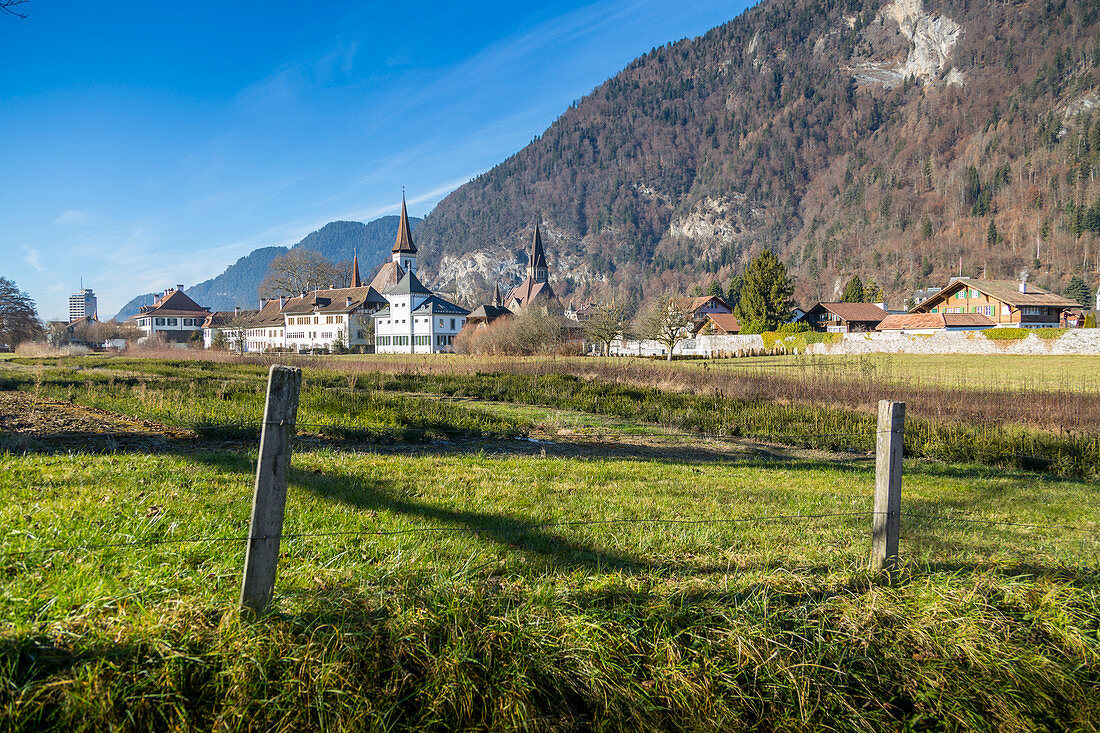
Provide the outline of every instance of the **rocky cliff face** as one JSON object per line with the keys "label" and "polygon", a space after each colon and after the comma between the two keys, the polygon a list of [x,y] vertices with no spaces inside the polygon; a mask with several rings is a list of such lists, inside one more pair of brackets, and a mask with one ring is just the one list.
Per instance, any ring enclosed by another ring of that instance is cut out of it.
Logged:
{"label": "rocky cliff face", "polygon": [[1100,80],[1100,13],[1092,0],[948,3],[944,0],[860,1],[768,0],[703,36],[654,49],[575,104],[529,146],[451,194],[428,216],[418,233],[426,275],[440,284],[453,281],[463,295],[485,297],[496,280],[520,279],[525,261],[525,233],[539,213],[558,238],[546,246],[557,289],[594,299],[612,290],[636,299],[657,290],[724,283],[764,246],[777,251],[796,277],[799,299],[827,298],[854,273],[879,283],[893,302],[959,272],[1011,279],[1028,266],[1041,286],[1057,289],[1075,272],[1096,281],[1100,226],[1083,213],[1100,200],[1100,112],[1094,112]]}

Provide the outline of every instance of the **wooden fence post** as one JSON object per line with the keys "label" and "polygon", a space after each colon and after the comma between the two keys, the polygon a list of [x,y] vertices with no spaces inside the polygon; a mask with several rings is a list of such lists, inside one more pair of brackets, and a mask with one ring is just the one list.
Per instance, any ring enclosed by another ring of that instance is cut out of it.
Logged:
{"label": "wooden fence post", "polygon": [[871,569],[877,571],[886,571],[892,574],[897,564],[899,537],[905,403],[882,400],[879,404],[876,450],[876,477],[871,558]]}
{"label": "wooden fence post", "polygon": [[240,603],[242,613],[261,614],[266,610],[272,598],[282,532],[287,488],[287,476],[291,459],[291,444],[294,433],[302,376],[301,368],[272,365],[269,372],[268,388],[261,434],[253,503]]}

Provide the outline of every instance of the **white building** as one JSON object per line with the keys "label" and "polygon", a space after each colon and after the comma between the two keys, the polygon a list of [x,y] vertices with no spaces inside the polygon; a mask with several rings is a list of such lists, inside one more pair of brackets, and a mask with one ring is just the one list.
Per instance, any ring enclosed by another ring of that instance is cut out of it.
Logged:
{"label": "white building", "polygon": [[392,252],[392,261],[386,264],[373,282],[378,283],[397,277],[397,283],[387,287],[381,292],[388,304],[373,315],[376,353],[436,353],[453,351],[453,340],[462,329],[469,311],[433,293],[420,282],[416,275],[417,265],[417,251],[413,241],[404,200],[403,200],[398,234]]}
{"label": "white building", "polygon": [[88,317],[98,318],[97,311],[97,300],[93,291],[82,287],[80,291],[69,296],[69,323]]}
{"label": "white building", "polygon": [[242,310],[238,308],[233,311],[222,311],[211,313],[203,323],[203,342],[205,348],[212,348],[219,339],[219,335],[223,336],[225,348],[246,353],[261,353],[271,350],[281,350],[285,348],[285,321],[281,311],[286,298],[261,301],[259,310]]}
{"label": "white building", "polygon": [[183,285],[178,285],[174,288],[166,289],[161,296],[157,297],[152,305],[142,307],[139,312],[130,318],[143,333],[144,338],[159,338],[171,343],[189,343],[197,332],[201,332],[205,321],[210,314],[209,308],[200,306],[183,292]]}

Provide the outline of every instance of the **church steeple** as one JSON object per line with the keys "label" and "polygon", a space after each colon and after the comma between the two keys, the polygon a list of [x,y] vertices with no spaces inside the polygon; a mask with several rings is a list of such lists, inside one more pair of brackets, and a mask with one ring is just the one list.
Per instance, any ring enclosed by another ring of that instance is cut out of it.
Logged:
{"label": "church steeple", "polygon": [[493,307],[502,307],[502,301],[500,289],[499,284],[494,285],[494,293],[492,303]]}
{"label": "church steeple", "polygon": [[548,278],[548,268],[543,248],[540,230],[540,224],[537,219],[533,238],[527,271],[528,278],[535,282],[547,282]]}
{"label": "church steeple", "polygon": [[357,260],[357,252],[353,255],[352,272],[352,286],[357,288],[362,286],[361,278]]}
{"label": "church steeple", "polygon": [[404,189],[402,195],[402,206],[397,236],[392,251],[392,261],[398,264],[404,270],[415,271],[417,250],[413,240],[406,207]]}

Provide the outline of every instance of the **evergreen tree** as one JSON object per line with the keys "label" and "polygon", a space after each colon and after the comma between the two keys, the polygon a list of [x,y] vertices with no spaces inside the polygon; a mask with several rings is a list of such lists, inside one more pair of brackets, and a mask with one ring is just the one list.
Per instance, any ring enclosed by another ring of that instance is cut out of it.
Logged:
{"label": "evergreen tree", "polygon": [[1075,301],[1086,308],[1091,305],[1092,297],[1092,292],[1083,279],[1079,275],[1074,275],[1071,279],[1064,292],[1066,297]]}
{"label": "evergreen tree", "polygon": [[739,274],[732,277],[727,293],[726,300],[731,309],[735,309],[740,301],[743,279]]}
{"label": "evergreen tree", "polygon": [[707,291],[707,295],[722,298],[724,298],[724,293],[720,285],[717,281],[712,281]]}
{"label": "evergreen tree", "polygon": [[987,240],[987,245],[991,246],[995,245],[1001,240],[994,220],[990,219],[987,231],[986,242]]}
{"label": "evergreen tree", "polygon": [[4,277],[0,277],[0,344],[12,348],[23,342],[44,338],[46,334],[44,327],[38,316],[35,301],[25,292],[20,290],[14,282]]}
{"label": "evergreen tree", "polygon": [[842,293],[841,302],[853,303],[864,302],[864,290],[862,282],[858,275],[854,275],[847,283]]}
{"label": "evergreen tree", "polygon": [[864,302],[877,303],[884,301],[884,294],[882,288],[872,281],[869,281],[864,288]]}
{"label": "evergreen tree", "polygon": [[793,286],[786,268],[771,250],[764,250],[751,262],[744,275],[737,310],[738,319],[743,323],[758,325],[770,331],[791,318],[791,296],[793,292]]}
{"label": "evergreen tree", "polygon": [[921,233],[922,239],[927,240],[931,239],[933,235],[933,227],[931,222],[929,218],[925,217],[922,222],[922,228]]}

